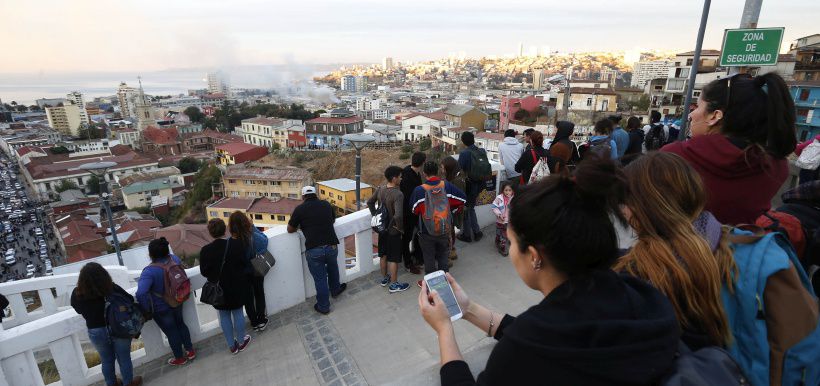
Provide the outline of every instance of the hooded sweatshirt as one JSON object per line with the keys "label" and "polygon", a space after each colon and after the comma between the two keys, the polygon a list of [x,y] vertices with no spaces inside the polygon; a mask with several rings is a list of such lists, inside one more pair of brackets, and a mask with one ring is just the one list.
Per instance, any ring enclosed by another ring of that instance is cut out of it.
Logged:
{"label": "hooded sweatshirt", "polygon": [[501,156],[502,163],[505,167],[506,173],[508,179],[517,177],[522,174],[516,171],[515,170],[515,166],[524,150],[524,146],[514,137],[505,137],[499,147],[499,152]]}
{"label": "hooded sweatshirt", "polygon": [[586,277],[571,278],[554,290],[539,303],[517,317],[505,316],[498,328],[495,337],[498,341],[490,355],[484,370],[475,382],[465,361],[451,361],[441,367],[441,385],[587,385],[653,385],[670,370],[678,345],[680,333],[672,306],[663,295],[644,281],[607,270],[599,270]]}
{"label": "hooded sweatshirt", "polygon": [[732,141],[723,134],[697,136],[685,142],[675,142],[663,147],[661,151],[666,151],[681,155],[699,174],[703,180],[707,194],[707,203],[705,209],[713,214],[720,223],[732,225],[747,223],[754,223],[755,219],[770,209],[771,201],[785,181],[788,175],[788,162],[784,159],[778,159],[766,154],[761,154],[752,148],[745,152],[742,148],[743,144],[736,140]]}

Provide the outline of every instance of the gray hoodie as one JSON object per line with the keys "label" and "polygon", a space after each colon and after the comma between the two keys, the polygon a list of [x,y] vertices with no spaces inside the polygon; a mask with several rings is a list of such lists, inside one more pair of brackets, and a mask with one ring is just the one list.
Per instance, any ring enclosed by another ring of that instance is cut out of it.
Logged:
{"label": "gray hoodie", "polygon": [[521,173],[516,172],[514,168],[524,150],[524,146],[514,137],[505,137],[503,141],[499,146],[499,151],[502,163],[505,167],[507,178],[512,178],[520,176]]}

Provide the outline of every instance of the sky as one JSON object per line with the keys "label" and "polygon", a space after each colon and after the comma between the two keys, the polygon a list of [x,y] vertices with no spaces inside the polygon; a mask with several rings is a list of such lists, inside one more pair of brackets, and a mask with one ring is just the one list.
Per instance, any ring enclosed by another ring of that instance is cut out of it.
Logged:
{"label": "sky", "polygon": [[[693,50],[703,2],[695,0],[588,0],[584,1],[492,0],[418,0],[406,1],[372,0],[305,0],[293,1],[265,0],[54,0],[24,1],[0,0],[0,36],[5,36],[0,64],[0,74],[43,74],[87,72],[152,71],[185,68],[222,68],[246,65],[263,65],[293,62],[313,64],[346,63],[378,63],[387,55],[399,61],[432,60],[460,51],[471,57],[516,53],[521,42],[527,52],[530,46],[546,46],[563,52],[622,51],[638,48],[677,51]],[[820,32],[820,0],[767,0],[763,2],[759,27],[785,27],[784,49],[793,39]],[[713,0],[703,48],[719,48],[724,28],[738,28],[744,0]]]}

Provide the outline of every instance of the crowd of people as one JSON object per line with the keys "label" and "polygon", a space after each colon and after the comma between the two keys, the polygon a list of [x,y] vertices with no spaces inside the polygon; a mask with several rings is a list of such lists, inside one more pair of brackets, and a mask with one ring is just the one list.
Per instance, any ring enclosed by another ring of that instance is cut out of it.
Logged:
{"label": "crowd of people", "polygon": [[[802,207],[802,230],[761,228],[753,224],[781,209],[771,209],[771,201],[788,178],[788,157],[796,148],[794,103],[783,80],[776,73],[752,77],[744,74],[710,82],[704,89],[690,117],[691,138],[677,142],[678,131],[660,124],[659,114],[652,112],[650,124],[642,128],[638,119],[628,118],[626,130],[619,128],[620,117],[596,122],[596,135],[578,148],[563,140],[571,135],[573,124],[561,121],[548,153],[552,175],[534,183],[511,172],[511,183],[520,187],[496,198],[493,209],[506,229],[510,260],[524,284],[543,294],[543,300],[515,318],[477,304],[450,274],[446,274],[466,321],[498,340],[483,371],[474,379],[459,350],[448,311],[439,294],[424,288],[419,294],[419,308],[425,320],[437,333],[441,356],[442,385],[495,384],[528,384],[641,385],[660,384],[672,375],[706,382],[730,362],[744,378],[732,384],[820,384],[820,329],[818,325],[818,301],[808,275],[819,264],[817,218],[820,213],[820,181],[808,177],[783,196],[784,202]],[[543,141],[532,132],[527,151],[506,138],[500,150],[505,168],[526,175],[533,158],[528,153]],[[674,365],[683,356],[711,350],[711,358],[727,356],[733,361],[707,360],[690,369]],[[619,229],[632,228],[636,237],[628,243],[619,241]],[[795,243],[803,235],[808,246]]]}
{"label": "crowd of people", "polygon": [[[548,149],[542,132],[524,132],[526,145],[517,141],[515,132],[506,132],[500,151],[508,179],[501,184],[491,207],[496,217],[495,245],[501,255],[508,257],[526,286],[543,294],[543,300],[515,318],[474,302],[449,272],[446,276],[466,320],[499,341],[476,380],[459,351],[448,311],[439,294],[427,290],[425,281],[418,279],[420,313],[437,333],[441,355],[441,384],[528,384],[655,385],[673,372],[685,346],[690,351],[725,349],[752,385],[820,382],[820,331],[818,327],[818,302],[806,271],[820,263],[810,238],[793,248],[795,238],[784,229],[771,233],[750,225],[772,212],[771,201],[788,177],[788,157],[796,148],[794,104],[782,79],[775,74],[754,77],[741,75],[708,83],[690,116],[691,138],[677,142],[678,131],[660,124],[659,114],[652,112],[648,126],[631,116],[622,129],[619,116],[597,122],[591,141],[578,146],[571,139],[575,124],[561,120]],[[475,214],[476,199],[493,178],[486,152],[476,146],[471,132],[460,137],[465,149],[456,157],[429,162],[423,152],[414,153],[408,167],[389,166],[384,172],[385,182],[367,202],[378,237],[378,254],[381,259],[379,283],[391,294],[406,291],[411,285],[399,280],[399,265],[414,274],[448,271],[457,257],[455,239],[473,243],[484,237]],[[220,303],[214,303],[229,353],[243,352],[252,341],[245,318],[256,332],[267,326],[263,280],[251,262],[267,248],[267,240],[244,214],[237,211],[228,220],[213,219],[206,225],[214,241],[201,249],[201,274],[219,289]],[[149,244],[150,263],[140,275],[134,302],[145,317],[154,320],[167,337],[174,356],[167,363],[179,366],[197,358],[180,306],[187,298],[181,261],[169,251],[168,242],[160,237]],[[89,263],[82,269],[70,303],[85,318],[92,342],[100,353],[106,384],[140,384],[130,365],[130,338],[108,335],[106,308],[112,297],[128,296],[97,263]],[[324,315],[332,311],[331,299],[340,296],[348,286],[340,282],[334,208],[318,198],[313,186],[302,189],[304,201],[293,213],[286,230],[304,234],[305,256],[317,292],[314,310]],[[807,177],[783,201],[820,212],[820,181]],[[622,229],[633,229],[635,235],[625,243]],[[122,380],[114,374],[114,361],[119,363]]]}

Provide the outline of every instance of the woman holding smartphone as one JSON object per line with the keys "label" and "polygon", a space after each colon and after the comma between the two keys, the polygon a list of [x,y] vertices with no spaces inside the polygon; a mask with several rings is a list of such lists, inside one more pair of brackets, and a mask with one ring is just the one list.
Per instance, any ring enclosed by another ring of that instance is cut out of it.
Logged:
{"label": "woman holding smartphone", "polygon": [[655,383],[671,368],[677,348],[680,332],[673,308],[664,295],[642,280],[615,273],[609,268],[618,257],[618,243],[609,213],[620,213],[616,204],[624,194],[625,182],[622,171],[609,161],[591,159],[579,165],[573,178],[563,175],[553,175],[538,183],[523,188],[510,203],[510,223],[507,231],[510,242],[509,257],[523,283],[544,295],[543,300],[517,317],[493,311],[470,300],[466,293],[451,276],[446,275],[465,319],[498,341],[476,383],[459,350],[447,306],[435,290],[428,294],[426,282],[419,296],[419,307],[424,318],[438,335],[442,366],[440,373],[442,385],[496,384],[581,385],[642,385]]}

